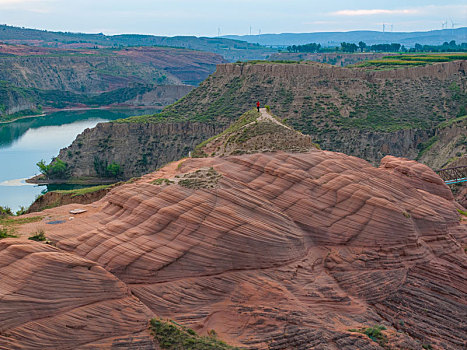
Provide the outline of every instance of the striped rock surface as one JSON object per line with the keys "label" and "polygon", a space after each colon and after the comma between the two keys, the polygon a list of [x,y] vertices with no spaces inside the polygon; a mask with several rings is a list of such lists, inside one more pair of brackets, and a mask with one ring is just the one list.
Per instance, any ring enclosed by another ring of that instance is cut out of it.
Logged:
{"label": "striped rock surface", "polygon": [[[59,225],[39,224],[59,249],[94,262],[125,283],[134,295],[156,315],[173,319],[202,333],[214,329],[220,338],[235,345],[263,349],[382,349],[387,346],[397,349],[422,349],[423,345],[438,349],[460,349],[466,345],[467,287],[465,272],[467,260],[464,248],[467,243],[467,225],[456,209],[460,209],[449,189],[436,174],[424,165],[401,158],[385,157],[378,169],[360,159],[342,154],[316,150],[305,153],[266,153],[216,158],[190,159],[174,163],[133,183],[117,187],[96,204],[85,206],[90,212]],[[207,187],[189,182],[184,174],[211,168],[222,176]],[[373,340],[355,330],[384,324],[385,339]],[[44,211],[52,217],[64,216],[69,206]],[[174,182],[156,180],[164,177]]]}
{"label": "striped rock surface", "polygon": [[89,349],[118,347],[138,349],[154,349],[154,344],[148,330],[148,321],[152,313],[149,309],[133,296],[125,284],[96,263],[62,251],[54,247],[40,243],[15,239],[0,240],[0,349]]}

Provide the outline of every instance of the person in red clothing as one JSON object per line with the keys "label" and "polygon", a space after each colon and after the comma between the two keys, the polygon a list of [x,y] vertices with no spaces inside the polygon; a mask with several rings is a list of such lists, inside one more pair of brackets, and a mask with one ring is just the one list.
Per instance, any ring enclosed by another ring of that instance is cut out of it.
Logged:
{"label": "person in red clothing", "polygon": [[258,100],[256,104],[257,107],[258,113],[260,108],[260,103]]}

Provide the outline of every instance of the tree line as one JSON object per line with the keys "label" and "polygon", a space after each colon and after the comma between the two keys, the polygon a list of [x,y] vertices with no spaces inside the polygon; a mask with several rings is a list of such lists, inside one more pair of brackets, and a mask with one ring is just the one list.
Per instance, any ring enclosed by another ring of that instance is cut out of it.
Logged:
{"label": "tree line", "polygon": [[449,42],[445,42],[441,45],[427,45],[415,44],[414,48],[406,48],[405,46],[398,43],[367,45],[365,42],[361,41],[357,44],[353,43],[342,42],[340,46],[332,47],[322,47],[321,44],[316,43],[312,43],[301,45],[292,45],[287,47],[287,52],[302,53],[335,52],[341,51],[350,53],[357,52],[467,52],[467,43],[456,44],[455,39]]}

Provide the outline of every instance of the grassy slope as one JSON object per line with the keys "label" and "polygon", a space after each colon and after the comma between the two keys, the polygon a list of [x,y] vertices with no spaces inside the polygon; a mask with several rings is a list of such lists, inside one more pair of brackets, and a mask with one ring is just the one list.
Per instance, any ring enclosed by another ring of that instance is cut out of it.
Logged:
{"label": "grassy slope", "polygon": [[354,65],[354,67],[361,67],[374,70],[382,70],[400,68],[411,66],[421,66],[438,62],[447,62],[457,60],[467,60],[467,53],[450,53],[436,54],[405,54],[390,56],[386,56],[381,59],[375,60],[370,60],[360,63]]}
{"label": "grassy slope", "polygon": [[[237,118],[246,110],[252,107],[258,98],[263,104],[269,104],[276,114],[286,117],[293,127],[302,132],[317,135],[347,129],[357,129],[390,132],[398,130],[416,128],[427,129],[459,115],[463,115],[467,106],[467,93],[462,89],[461,78],[444,81],[422,77],[416,80],[401,80],[391,79],[371,81],[363,79],[338,79],[332,80],[316,78],[307,80],[300,77],[255,76],[246,74],[239,76],[225,77],[215,73],[189,94],[157,115],[127,118],[118,122],[153,122],[187,120],[218,123],[226,125]],[[448,61],[456,55],[436,55],[436,62],[444,59]],[[427,55],[425,59],[431,59],[434,55]],[[262,62],[260,64],[278,64]]]}

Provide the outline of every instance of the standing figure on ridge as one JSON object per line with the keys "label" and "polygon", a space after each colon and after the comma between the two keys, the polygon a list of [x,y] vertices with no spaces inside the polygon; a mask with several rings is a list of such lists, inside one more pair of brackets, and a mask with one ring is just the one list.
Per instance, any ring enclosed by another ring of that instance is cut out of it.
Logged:
{"label": "standing figure on ridge", "polygon": [[256,106],[259,113],[260,106],[260,103],[261,102],[257,101]]}

